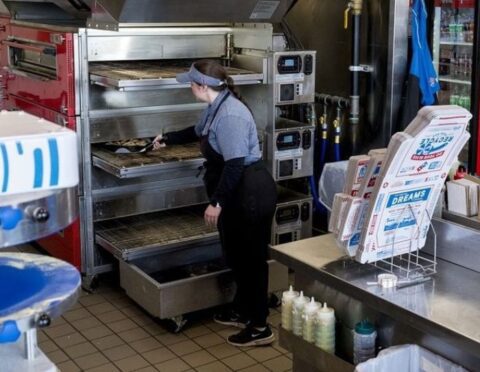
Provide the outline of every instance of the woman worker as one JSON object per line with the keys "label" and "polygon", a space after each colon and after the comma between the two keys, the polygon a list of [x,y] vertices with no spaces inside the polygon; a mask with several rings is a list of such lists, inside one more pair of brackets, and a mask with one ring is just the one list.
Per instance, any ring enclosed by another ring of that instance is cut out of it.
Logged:
{"label": "woman worker", "polygon": [[211,60],[202,60],[192,64],[188,72],[176,76],[179,83],[191,83],[192,92],[196,98],[209,104],[198,123],[194,126],[179,131],[157,136],[154,141],[154,148],[158,150],[163,144],[167,145],[191,142],[200,139],[200,149],[206,160],[204,180],[210,203],[204,213],[205,223],[218,227],[222,246],[237,285],[237,291],[231,308],[213,317],[216,322],[241,328],[240,332],[229,337],[227,342],[236,346],[249,346],[271,344],[274,340],[274,336],[266,321],[268,314],[268,277],[267,248],[270,241],[271,224],[276,204],[276,186],[271,176],[262,163],[256,127],[252,114],[235,91],[233,81],[221,65]]}

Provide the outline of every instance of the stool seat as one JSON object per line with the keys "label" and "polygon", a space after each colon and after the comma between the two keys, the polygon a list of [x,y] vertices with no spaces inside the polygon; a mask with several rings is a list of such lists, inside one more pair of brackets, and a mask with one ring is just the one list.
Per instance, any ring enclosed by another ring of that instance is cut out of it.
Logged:
{"label": "stool seat", "polygon": [[81,283],[80,275],[76,268],[66,262],[50,257],[42,255],[21,253],[0,253],[0,325],[6,321],[15,321],[19,329],[24,332],[36,326],[35,321],[41,313],[53,318],[61,314],[76,301]]}

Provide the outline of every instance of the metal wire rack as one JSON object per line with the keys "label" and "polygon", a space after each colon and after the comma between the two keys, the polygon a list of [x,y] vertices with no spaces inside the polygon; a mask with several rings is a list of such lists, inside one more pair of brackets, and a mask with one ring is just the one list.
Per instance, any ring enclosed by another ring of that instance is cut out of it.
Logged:
{"label": "metal wire rack", "polygon": [[[409,244],[409,249],[407,253],[395,255],[395,235],[392,242],[391,254],[389,258],[383,259],[371,264],[382,271],[396,275],[400,281],[407,285],[421,283],[427,280],[437,272],[437,235],[434,227],[431,221],[431,216],[427,209],[425,209],[433,239],[433,256],[428,256],[425,254],[421,254],[418,242],[418,237],[412,236],[417,232],[413,229],[411,238]],[[410,212],[415,224],[418,228],[418,221],[411,205],[408,205],[403,212],[399,215],[398,220],[403,219],[404,213],[406,211]]]}

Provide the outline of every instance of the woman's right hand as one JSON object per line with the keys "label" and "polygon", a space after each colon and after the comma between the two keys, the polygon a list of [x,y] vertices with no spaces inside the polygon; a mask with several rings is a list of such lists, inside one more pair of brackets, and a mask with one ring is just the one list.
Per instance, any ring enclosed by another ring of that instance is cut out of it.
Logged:
{"label": "woman's right hand", "polygon": [[157,135],[153,141],[153,149],[156,150],[160,149],[162,147],[166,147],[165,140],[162,134],[159,134],[158,137]]}

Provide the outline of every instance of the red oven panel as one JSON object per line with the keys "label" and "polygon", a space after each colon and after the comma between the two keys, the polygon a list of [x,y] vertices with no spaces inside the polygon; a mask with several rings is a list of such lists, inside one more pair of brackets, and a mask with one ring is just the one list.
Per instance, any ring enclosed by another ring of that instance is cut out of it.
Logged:
{"label": "red oven panel", "polygon": [[45,250],[53,256],[68,262],[81,271],[81,256],[80,233],[80,223],[78,219],[69,226],[63,230],[48,237],[38,240],[37,243]]}
{"label": "red oven panel", "polygon": [[5,108],[9,110],[13,109],[22,110],[33,115],[40,117],[52,122],[65,126],[70,129],[76,131],[76,117],[68,117],[57,112],[18,97],[11,95],[9,95],[7,100],[5,104]]}
{"label": "red oven panel", "polygon": [[[20,97],[69,116],[75,116],[75,89],[73,33],[59,32],[11,24],[7,29],[7,33],[1,34],[0,53],[0,62],[3,68],[10,70],[7,75],[6,93]],[[55,62],[49,71],[54,77],[37,76],[33,73],[27,73],[17,66],[12,65],[9,60],[9,50],[23,50],[27,53],[45,53],[46,58],[54,58]],[[8,33],[8,37],[4,36]]]}

